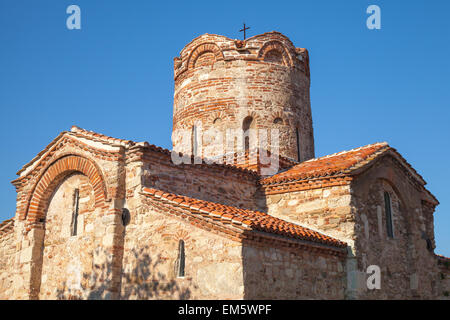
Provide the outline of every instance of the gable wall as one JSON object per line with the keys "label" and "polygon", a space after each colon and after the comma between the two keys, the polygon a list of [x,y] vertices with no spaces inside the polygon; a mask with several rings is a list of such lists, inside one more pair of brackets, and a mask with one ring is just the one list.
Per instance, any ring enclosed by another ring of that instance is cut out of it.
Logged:
{"label": "gable wall", "polygon": [[[85,293],[94,292],[103,298],[111,298],[116,294],[119,283],[113,279],[118,270],[113,267],[117,259],[116,248],[113,243],[118,231],[117,222],[120,217],[121,211],[120,204],[125,195],[123,166],[120,160],[121,156],[118,149],[112,153],[110,149],[104,151],[88,147],[83,143],[63,136],[54,149],[42,158],[40,163],[23,178],[15,182],[18,194],[17,203],[15,235],[17,239],[13,277],[16,282],[11,299],[66,298],[83,298]],[[56,210],[54,217],[47,216],[49,207],[54,199],[56,207],[69,205],[62,194],[52,198],[42,194],[53,195],[62,181],[76,171],[84,177],[96,166],[98,170],[96,175],[89,179],[89,183],[101,181],[101,187],[94,189],[95,199],[95,211],[87,210],[84,228],[88,227],[90,221],[95,224],[95,229],[79,236],[76,241],[66,237],[55,239],[59,233],[60,224],[51,222],[65,219],[61,216],[68,213]],[[102,246],[105,251],[97,257],[102,261],[109,257],[108,264],[111,268],[101,287],[94,287],[83,281],[84,267],[78,269],[79,274],[70,286],[66,280],[56,286],[46,286],[45,281],[56,283],[51,278],[61,276],[68,270],[70,263],[64,259],[59,262],[64,270],[58,269],[57,264],[45,263],[53,259],[52,248],[56,251],[56,256],[61,256],[58,250],[66,250],[67,246],[60,242],[71,241],[73,245],[83,248],[82,242],[88,239],[84,250],[80,249],[86,256],[86,268],[93,268],[95,264],[93,258],[94,252],[88,248]],[[38,216],[34,216],[28,213],[30,198],[37,193],[41,194],[39,204],[42,208],[43,220]],[[76,162],[60,161],[55,160],[75,154],[77,159],[84,159],[93,165],[82,165],[78,168],[72,169]],[[49,184],[44,193],[35,187],[44,179]],[[45,175],[53,171],[55,175]],[[75,288],[82,288],[76,292]]]}
{"label": "gable wall", "polygon": [[[423,205],[422,200],[428,198],[423,189],[407,176],[402,166],[390,156],[381,159],[371,168],[356,178],[352,185],[352,205],[355,211],[356,226],[355,231],[355,251],[357,270],[363,275],[369,265],[378,265],[381,270],[381,290],[367,290],[366,286],[361,286],[357,295],[361,298],[379,299],[406,298],[432,298],[436,296],[438,283],[436,263],[434,253],[427,250],[426,238],[430,238],[434,244],[433,217],[433,209],[429,206]],[[391,195],[394,237],[390,239],[387,235],[384,196],[385,190]]]}
{"label": "gable wall", "polygon": [[272,299],[276,300],[291,299],[344,299],[346,278],[345,271],[345,257],[339,257],[303,248],[287,248],[275,245],[259,245],[243,242],[242,255],[245,290],[245,299]]}

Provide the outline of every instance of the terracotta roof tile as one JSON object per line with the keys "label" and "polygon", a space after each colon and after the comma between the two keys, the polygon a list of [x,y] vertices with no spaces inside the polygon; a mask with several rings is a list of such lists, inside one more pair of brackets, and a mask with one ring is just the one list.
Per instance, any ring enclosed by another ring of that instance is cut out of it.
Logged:
{"label": "terracotta roof tile", "polygon": [[[261,212],[244,209],[221,204],[168,193],[163,193],[160,197],[156,196],[162,192],[152,188],[144,188],[144,194],[151,197],[156,200],[165,200],[169,201],[174,198],[183,199],[183,203],[187,203],[194,214],[201,208],[208,217],[215,218],[219,221],[230,224],[230,221],[243,229],[261,231],[274,234],[278,234],[285,237],[298,239],[325,245],[341,248],[346,247],[346,243],[312,230],[293,223],[288,222],[265,213]],[[178,201],[171,202],[173,206],[179,207]]]}
{"label": "terracotta roof tile", "polygon": [[289,169],[262,180],[262,184],[267,184],[285,182],[338,175],[345,173],[377,155],[390,148],[387,143],[383,142],[384,143],[377,143],[354,149],[322,157],[309,160],[296,165]]}

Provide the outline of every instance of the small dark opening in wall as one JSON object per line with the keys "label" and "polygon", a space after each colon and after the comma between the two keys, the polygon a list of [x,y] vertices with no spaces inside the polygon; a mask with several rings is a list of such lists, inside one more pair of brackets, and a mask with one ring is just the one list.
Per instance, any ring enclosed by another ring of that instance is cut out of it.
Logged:
{"label": "small dark opening in wall", "polygon": [[176,263],[176,271],[177,277],[184,277],[185,275],[185,244],[183,240],[179,240],[178,251],[178,255]]}
{"label": "small dark opening in wall", "polygon": [[130,213],[128,209],[127,208],[123,208],[122,213],[122,217],[121,215],[123,225],[125,226],[129,224],[130,220]]}
{"label": "small dark opening in wall", "polygon": [[432,250],[433,252],[433,246],[432,242],[428,237],[426,240],[427,246],[427,250],[431,252]]}
{"label": "small dark opening in wall", "polygon": [[78,222],[79,210],[80,196],[79,189],[74,189],[73,202],[74,200],[72,217],[71,228],[71,236],[76,236],[77,234],[77,228]]}
{"label": "small dark opening in wall", "polygon": [[392,213],[391,200],[390,195],[388,192],[384,192],[385,208],[386,222],[387,234],[389,238],[393,238],[393,230]]}

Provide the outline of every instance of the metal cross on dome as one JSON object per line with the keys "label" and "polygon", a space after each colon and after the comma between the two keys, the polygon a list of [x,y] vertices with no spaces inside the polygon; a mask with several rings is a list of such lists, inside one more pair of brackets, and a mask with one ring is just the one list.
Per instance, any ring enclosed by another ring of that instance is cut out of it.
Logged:
{"label": "metal cross on dome", "polygon": [[243,27],[244,25],[243,29],[239,30],[239,32],[244,32],[244,41],[246,38],[246,30],[250,29],[250,27],[246,27],[245,21],[243,24]]}

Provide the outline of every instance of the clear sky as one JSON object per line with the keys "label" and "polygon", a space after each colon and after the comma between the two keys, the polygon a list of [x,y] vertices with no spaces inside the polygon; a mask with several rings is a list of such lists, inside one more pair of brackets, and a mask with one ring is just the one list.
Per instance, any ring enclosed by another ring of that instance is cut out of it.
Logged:
{"label": "clear sky", "polygon": [[[62,131],[70,129],[73,124],[115,137],[149,142],[170,149],[173,90],[173,59],[190,40],[204,33],[220,34],[233,38],[243,36],[238,32],[244,21],[251,27],[248,36],[274,30],[286,34],[297,47],[305,47],[310,51],[311,71],[311,98],[315,135],[316,157],[380,141],[386,141],[400,152],[428,183],[427,187],[440,201],[435,216],[436,252],[450,256],[450,206],[449,191],[450,171],[447,166],[450,158],[449,138],[450,64],[450,1],[311,0],[307,1],[209,1],[41,0],[37,1],[0,0],[0,135],[2,144],[0,162],[0,221],[13,216],[15,211],[15,191],[10,182],[21,167],[29,161]],[[81,9],[81,30],[68,30],[66,26],[66,7],[76,3]],[[376,3],[381,9],[381,30],[369,30],[366,26],[366,7]]]}

